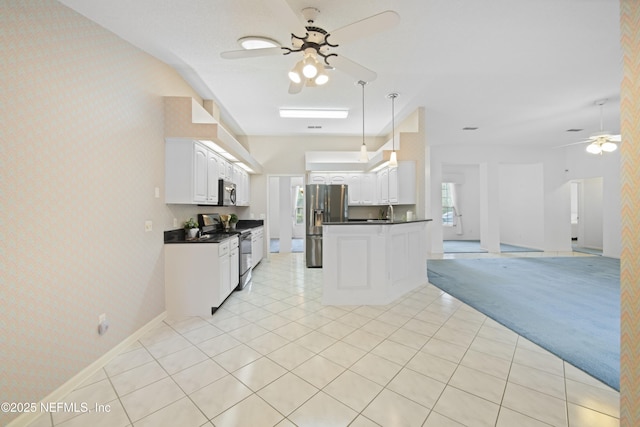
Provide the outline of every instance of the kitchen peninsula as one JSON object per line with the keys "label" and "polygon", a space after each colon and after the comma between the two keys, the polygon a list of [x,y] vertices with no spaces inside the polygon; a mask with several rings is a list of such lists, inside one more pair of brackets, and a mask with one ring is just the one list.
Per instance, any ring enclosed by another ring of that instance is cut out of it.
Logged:
{"label": "kitchen peninsula", "polygon": [[357,222],[323,223],[323,304],[334,305],[386,305],[410,291],[427,282],[426,227],[430,219],[395,222],[381,220],[373,220]]}

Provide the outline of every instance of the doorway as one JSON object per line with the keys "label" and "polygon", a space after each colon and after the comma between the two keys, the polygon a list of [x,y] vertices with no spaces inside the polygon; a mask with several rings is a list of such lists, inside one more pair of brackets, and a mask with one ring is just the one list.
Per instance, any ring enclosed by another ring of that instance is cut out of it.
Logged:
{"label": "doorway", "polygon": [[268,177],[268,204],[269,220],[269,253],[275,253],[304,252],[304,175],[274,175]]}
{"label": "doorway", "polygon": [[[571,181],[571,203],[572,237],[572,246],[574,250],[581,252],[585,252],[601,254],[603,247],[603,177],[593,178]],[[574,210],[575,212],[575,241],[574,238]]]}

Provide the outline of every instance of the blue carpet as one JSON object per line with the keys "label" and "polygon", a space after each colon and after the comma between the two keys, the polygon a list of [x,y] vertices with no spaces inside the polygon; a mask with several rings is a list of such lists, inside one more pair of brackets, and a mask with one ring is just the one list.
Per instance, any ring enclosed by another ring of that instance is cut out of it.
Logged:
{"label": "blue carpet", "polygon": [[428,260],[428,274],[429,282],[509,328],[619,391],[620,354],[620,260],[606,257],[547,258],[543,257],[517,258]]}
{"label": "blue carpet", "polygon": [[[487,251],[481,248],[479,240],[443,240],[443,253],[486,253]],[[501,243],[500,248],[501,252],[542,252],[541,250],[517,246]]]}
{"label": "blue carpet", "polygon": [[[304,239],[298,238],[294,238],[292,241],[291,253],[300,253],[304,252],[303,246],[304,244]],[[270,253],[280,253],[280,239],[270,239]]]}

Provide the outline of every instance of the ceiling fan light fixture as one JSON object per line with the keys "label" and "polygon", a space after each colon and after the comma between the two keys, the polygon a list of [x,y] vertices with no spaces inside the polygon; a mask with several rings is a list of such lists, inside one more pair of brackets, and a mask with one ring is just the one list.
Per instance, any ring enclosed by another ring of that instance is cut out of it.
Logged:
{"label": "ceiling fan light fixture", "polygon": [[303,66],[302,62],[299,62],[289,71],[288,76],[291,81],[296,84],[300,84],[301,83],[303,79],[302,66]]}
{"label": "ceiling fan light fixture", "polygon": [[300,73],[298,73],[296,69],[298,67],[294,67],[288,74],[289,79],[294,83],[299,84],[302,80]]}
{"label": "ceiling fan light fixture", "polygon": [[319,66],[318,62],[313,55],[307,55],[303,61],[302,73],[306,78],[313,79],[318,74]]}
{"label": "ceiling fan light fixture", "polygon": [[266,37],[258,36],[249,36],[238,39],[238,42],[242,48],[246,50],[261,49],[277,47],[280,47],[280,44],[276,41],[272,39]]}
{"label": "ceiling fan light fixture", "polygon": [[314,83],[317,85],[322,85],[326,84],[329,80],[329,77],[327,73],[322,68],[316,77],[315,76]]}
{"label": "ceiling fan light fixture", "polygon": [[601,144],[601,150],[605,152],[612,152],[616,150],[618,145],[613,142],[608,141]]}
{"label": "ceiling fan light fixture", "polygon": [[599,144],[595,143],[591,143],[586,147],[586,151],[589,153],[594,154],[601,154],[602,150]]}

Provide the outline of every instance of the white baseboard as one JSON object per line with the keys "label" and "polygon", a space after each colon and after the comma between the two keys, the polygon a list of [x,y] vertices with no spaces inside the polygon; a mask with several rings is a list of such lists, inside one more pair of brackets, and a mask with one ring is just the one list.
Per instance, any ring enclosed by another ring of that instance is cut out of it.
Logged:
{"label": "white baseboard", "polygon": [[[81,385],[87,379],[95,374],[117,356],[133,344],[145,334],[163,321],[167,315],[165,311],[149,322],[88,366],[40,401],[37,406],[40,407],[40,402],[61,402],[70,393]],[[48,416],[48,413],[33,412],[35,413],[24,413],[9,423],[6,427],[24,427],[28,426],[43,416]]]}

